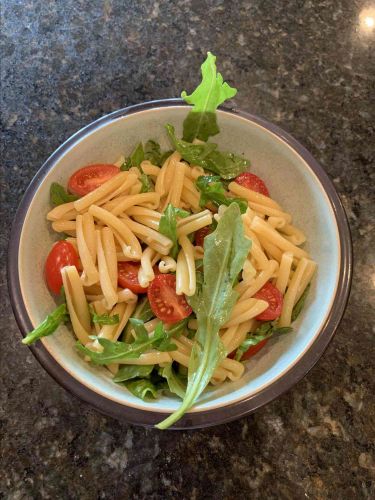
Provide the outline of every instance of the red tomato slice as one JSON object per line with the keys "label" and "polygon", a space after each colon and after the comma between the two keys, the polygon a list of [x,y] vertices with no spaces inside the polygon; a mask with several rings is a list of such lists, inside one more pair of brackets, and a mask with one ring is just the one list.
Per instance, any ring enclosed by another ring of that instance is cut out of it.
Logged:
{"label": "red tomato slice", "polygon": [[241,174],[235,178],[235,182],[242,186],[264,195],[269,197],[269,192],[263,180],[256,175],[249,172],[246,172]]}
{"label": "red tomato slice", "polygon": [[195,245],[203,247],[204,245],[204,238],[209,234],[212,232],[210,226],[206,226],[200,229],[195,232]]}
{"label": "red tomato slice", "polygon": [[269,282],[268,282],[253,296],[258,299],[265,300],[270,305],[267,309],[257,316],[256,315],[256,319],[262,321],[268,321],[273,320],[279,317],[281,313],[282,309],[283,301],[283,296],[279,290],[273,285]]}
{"label": "red tomato slice", "polygon": [[136,262],[118,262],[118,283],[120,287],[130,289],[134,293],[138,294],[147,292],[147,288],[141,286],[138,280],[138,272],[140,268],[140,264]]}
{"label": "red tomato slice", "polygon": [[46,260],[45,267],[45,275],[48,287],[53,293],[58,294],[60,293],[63,282],[62,283],[61,269],[66,266],[75,266],[77,269],[79,264],[77,253],[73,245],[68,242],[62,240],[54,244]]}
{"label": "red tomato slice", "polygon": [[250,347],[242,356],[241,360],[246,360],[258,353],[266,344],[268,341],[268,339],[264,339],[257,344],[253,346]]}
{"label": "red tomato slice", "polygon": [[79,196],[83,196],[94,190],[120,172],[119,168],[111,164],[94,164],[82,168],[76,171],[70,178],[68,182],[68,189],[70,192]]}
{"label": "red tomato slice", "polygon": [[166,323],[173,324],[178,322],[187,317],[192,313],[192,309],[187,302],[184,295],[176,295],[176,277],[172,274],[158,274],[154,279],[149,286],[147,293],[151,308],[155,315],[161,320]]}

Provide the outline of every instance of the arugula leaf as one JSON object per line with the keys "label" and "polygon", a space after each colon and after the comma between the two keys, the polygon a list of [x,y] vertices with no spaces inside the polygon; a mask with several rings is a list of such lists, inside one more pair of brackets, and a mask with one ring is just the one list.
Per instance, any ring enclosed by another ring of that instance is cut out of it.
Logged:
{"label": "arugula leaf", "polygon": [[75,195],[69,194],[59,183],[53,182],[50,187],[50,200],[52,204],[56,206],[77,200],[79,197]]}
{"label": "arugula leaf", "polygon": [[306,299],[310,289],[311,284],[309,283],[300,298],[295,305],[292,311],[291,320],[292,322],[296,320],[300,314],[305,304]]}
{"label": "arugula leaf", "polygon": [[131,154],[123,163],[120,168],[120,170],[124,171],[128,171],[131,167],[136,167],[141,171],[139,172],[143,173],[143,171],[140,166],[142,162],[145,158],[145,155],[142,143],[140,141]]}
{"label": "arugula leaf", "polygon": [[146,377],[150,374],[154,367],[154,365],[122,365],[119,369],[116,375],[112,380],[117,383],[124,382],[128,380],[140,377]]}
{"label": "arugula leaf", "polygon": [[132,380],[124,383],[127,389],[135,396],[143,400],[156,399],[158,395],[158,390],[155,386],[150,380],[143,378],[144,379]]}
{"label": "arugula leaf", "polygon": [[162,155],[161,151],[160,144],[153,140],[148,140],[145,145],[145,151],[144,155],[146,160],[150,161],[152,164],[157,166],[161,166],[161,159]]}
{"label": "arugula leaf", "polygon": [[90,357],[91,361],[95,364],[101,365],[122,360],[122,359],[137,358],[143,353],[153,348],[163,351],[172,351],[178,349],[171,341],[171,334],[165,330],[162,323],[158,323],[152,336],[149,336],[141,320],[133,318],[129,320],[136,333],[136,338],[132,343],[128,343],[120,341],[113,342],[104,338],[93,336],[89,338],[97,339],[103,349],[101,352],[90,350],[77,341],[76,345],[77,349],[81,352]]}
{"label": "arugula leaf", "polygon": [[220,328],[228,319],[239,294],[233,288],[234,282],[242,267],[250,248],[251,242],[245,236],[240,212],[237,204],[231,204],[218,222],[216,230],[205,238],[204,266],[204,280],[203,285],[189,301],[197,317],[198,323],[198,328],[190,357],[188,375],[188,385],[184,399],[180,408],[166,419],[156,426],[160,429],[164,429],[175,423],[192,406],[209,382],[217,366],[226,354],[225,349],[218,334]]}
{"label": "arugula leaf", "polygon": [[110,315],[107,313],[100,315],[93,312],[91,318],[92,316],[92,322],[101,325],[113,325],[118,324],[120,320],[118,314],[112,315]]}
{"label": "arugula leaf", "polygon": [[143,160],[144,162],[145,156],[143,146],[141,142],[136,146],[130,157],[130,160],[132,167],[140,167],[141,164]]}
{"label": "arugula leaf", "polygon": [[201,66],[202,81],[192,94],[188,95],[184,90],[180,96],[189,104],[194,106],[183,123],[183,140],[191,142],[196,138],[205,141],[211,136],[216,135],[219,131],[216,118],[216,109],[226,100],[235,96],[238,91],[234,88],[230,87],[223,79],[222,75],[216,71],[216,57],[208,51],[207,58]]}
{"label": "arugula leaf", "polygon": [[132,166],[130,157],[126,158],[120,167],[120,170],[123,171],[128,171]]}
{"label": "arugula leaf", "polygon": [[293,330],[291,327],[279,327],[273,322],[265,322],[260,325],[254,333],[249,333],[247,337],[238,348],[236,352],[235,359],[238,361],[240,361],[244,353],[252,346],[256,345],[264,340],[276,335],[281,335],[289,333]]}
{"label": "arugula leaf", "polygon": [[161,155],[160,162],[160,166],[163,166],[164,163],[171,154],[173,154],[174,150],[167,150]]}
{"label": "arugula leaf", "polygon": [[36,328],[27,335],[22,341],[23,344],[28,345],[32,344],[39,339],[43,337],[48,336],[55,332],[59,325],[65,323],[69,318],[69,316],[66,304],[64,303],[57,307],[53,312],[49,314],[43,322]]}
{"label": "arugula leaf", "polygon": [[179,208],[174,207],[172,204],[168,204],[161,217],[159,223],[159,232],[168,238],[173,242],[170,252],[170,256],[175,259],[177,258],[179,248],[178,244],[177,231],[177,217],[184,218],[188,216],[189,212]]}
{"label": "arugula leaf", "polygon": [[136,341],[143,342],[148,341],[149,337],[148,333],[144,325],[144,323],[141,319],[130,318],[129,321],[132,326],[135,333],[136,339]]}
{"label": "arugula leaf", "polygon": [[175,148],[181,155],[184,160],[191,164],[200,166],[219,175],[225,179],[231,179],[237,176],[246,170],[249,164],[248,160],[244,158],[231,153],[217,150],[217,144],[207,142],[202,144],[192,144],[176,137],[174,127],[167,123],[166,129],[171,141]]}
{"label": "arugula leaf", "polygon": [[187,379],[188,375],[188,368],[180,364],[178,364],[178,373],[179,377],[183,379]]}
{"label": "arugula leaf", "polygon": [[154,185],[152,181],[148,175],[144,173],[142,173],[140,177],[141,185],[142,185],[140,193],[142,193],[154,191]]}
{"label": "arugula leaf", "polygon": [[243,199],[239,198],[231,198],[226,196],[223,184],[218,176],[209,175],[211,176],[200,176],[196,181],[196,185],[199,190],[201,194],[200,199],[200,206],[203,207],[209,202],[211,202],[216,206],[224,205],[228,206],[232,203],[237,203],[239,207],[242,214],[246,212],[248,205],[247,201]]}
{"label": "arugula leaf", "polygon": [[133,151],[128,159],[121,165],[120,169],[124,171],[128,170],[132,167],[137,167],[140,172],[140,179],[142,186],[141,193],[153,191],[154,187],[153,183],[149,177],[143,171],[141,167],[141,163],[145,160],[145,152],[142,143],[140,142]]}
{"label": "arugula leaf", "polygon": [[167,331],[168,335],[171,339],[173,337],[177,338],[184,332],[187,327],[188,319],[190,318],[185,318],[179,322],[174,324]]}
{"label": "arugula leaf", "polygon": [[[149,302],[147,297],[144,297],[138,304],[133,314],[132,318],[141,320],[144,322],[151,320],[155,315],[152,310]],[[133,329],[132,325],[129,321],[126,325],[122,335],[122,340],[127,341],[125,342],[130,342],[132,338],[131,333]]]}
{"label": "arugula leaf", "polygon": [[182,399],[184,398],[186,389],[186,384],[183,380],[181,376],[180,376],[173,370],[172,363],[169,363],[163,367],[159,368],[159,374],[167,380],[168,385],[170,392],[178,395]]}
{"label": "arugula leaf", "polygon": [[171,343],[171,339],[172,333],[169,331],[165,331],[164,327],[162,322],[158,323],[155,329],[154,335],[157,335],[161,340],[161,342],[157,344],[157,349],[162,352],[167,352],[177,350],[177,346],[175,344]]}

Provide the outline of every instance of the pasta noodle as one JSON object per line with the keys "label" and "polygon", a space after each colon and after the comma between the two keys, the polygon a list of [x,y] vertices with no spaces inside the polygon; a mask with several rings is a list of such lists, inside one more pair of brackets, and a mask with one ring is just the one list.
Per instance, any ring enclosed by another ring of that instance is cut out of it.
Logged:
{"label": "pasta noodle", "polygon": [[158,193],[141,193],[139,194],[125,197],[120,203],[117,203],[111,211],[112,214],[117,216],[122,213],[127,211],[127,209],[136,205],[143,205],[149,208],[157,208],[160,202],[160,197]]}
{"label": "pasta noodle", "polygon": [[[105,365],[113,376],[118,373],[120,365],[157,366],[159,375],[164,368],[189,367],[196,331],[201,336],[202,330],[185,297],[193,297],[201,283],[201,272],[205,283],[205,251],[217,240],[213,238],[203,244],[203,239],[221,219],[228,209],[227,205],[209,202],[206,209],[200,206],[201,196],[195,181],[206,173],[201,166],[188,165],[175,150],[160,167],[147,160],[141,161],[139,167],[132,166],[127,172],[120,170],[126,159],[122,156],[115,164],[119,169],[109,180],[76,201],[61,204],[49,211],[47,217],[55,231],[67,235],[66,241],[77,252],[78,266],[65,266],[61,272],[73,332],[88,354],[93,350],[98,357],[107,344],[102,339],[113,342],[119,341],[138,346],[138,342],[145,342],[150,346],[139,355],[115,356]],[[265,326],[269,328],[290,326],[294,308],[311,281],[317,266],[302,247],[306,240],[305,234],[293,224],[292,216],[270,197],[245,187],[237,182],[230,182],[225,197],[241,197],[247,207],[241,218],[245,237],[252,241],[234,287],[233,306],[222,319],[219,335],[226,354],[220,361],[211,375],[210,383],[214,385],[239,380],[244,374],[246,364],[236,359],[241,358],[250,335],[254,335],[254,348],[262,339],[262,325],[271,318]],[[167,351],[151,341],[155,335],[160,335],[160,320],[154,312],[154,296],[150,292],[157,279],[160,283],[175,282],[175,289],[158,298],[167,313],[186,309],[185,320],[175,331],[173,322],[164,321],[162,335],[172,335]],[[177,211],[164,214],[163,225],[169,238],[158,230],[163,213],[169,204],[176,208],[183,208],[190,213],[182,218]],[[278,313],[272,317],[274,304],[265,291],[270,287],[283,299]],[[141,174],[149,176],[152,189],[146,192],[144,178]],[[193,233],[208,228],[197,235]],[[128,321],[133,317],[139,322]]]}
{"label": "pasta noodle", "polygon": [[177,294],[185,293],[185,295],[190,296],[194,295],[196,287],[196,277],[195,266],[194,249],[192,244],[187,237],[184,235],[178,239],[182,249],[177,260],[176,277],[176,290]]}
{"label": "pasta noodle", "polygon": [[300,261],[294,273],[287,290],[284,299],[282,312],[279,321],[279,325],[282,327],[290,326],[291,322],[291,318],[293,307],[295,304],[299,286],[300,286],[303,274],[305,273],[308,263],[307,259],[303,258]]}
{"label": "pasta noodle", "polygon": [[140,259],[142,252],[141,246],[138,240],[133,233],[129,228],[129,224],[124,224],[123,219],[121,220],[113,215],[113,214],[95,205],[91,205],[89,209],[89,213],[106,224],[113,229],[118,233],[121,239],[128,246],[127,250],[130,250],[131,256],[137,259]]}
{"label": "pasta noodle", "polygon": [[265,206],[279,210],[281,209],[279,205],[273,200],[267,196],[251,190],[240,185],[235,182],[231,182],[228,186],[229,191],[236,196],[238,196],[245,199],[249,202],[253,202],[263,206]]}
{"label": "pasta noodle", "polygon": [[[79,256],[82,264],[83,270],[81,277],[82,283],[87,286],[93,285],[98,282],[99,276],[95,261],[96,259],[96,247],[94,252],[92,248],[90,252],[89,244],[90,244],[91,248],[91,242],[88,244],[85,237],[84,230],[83,215],[77,215],[76,224],[76,229],[77,239],[76,239]],[[87,229],[91,230],[91,226],[90,229],[87,223]],[[93,229],[94,235],[95,237],[95,229]],[[116,260],[116,270],[117,268],[117,258]]]}
{"label": "pasta noodle", "polygon": [[288,285],[291,269],[293,261],[293,254],[290,252],[284,252],[282,255],[278,274],[275,286],[283,295]]}
{"label": "pasta noodle", "polygon": [[79,213],[89,208],[89,207],[102,199],[111,192],[113,192],[117,189],[126,181],[130,185],[136,181],[136,176],[131,175],[127,172],[121,172],[103,184],[93,191],[92,191],[78,200],[74,202],[74,207]]}
{"label": "pasta noodle", "polygon": [[57,221],[62,219],[65,220],[73,220],[76,218],[77,212],[74,207],[74,202],[69,202],[57,206],[47,213],[47,220],[52,221]]}
{"label": "pasta noodle", "polygon": [[73,266],[67,266],[62,269],[61,273],[68,309],[74,332],[80,342],[84,344],[88,343],[91,328],[90,325],[90,319],[88,306],[82,284],[77,269]]}
{"label": "pasta noodle", "polygon": [[157,253],[153,248],[149,247],[144,250],[141,259],[141,264],[140,268],[138,272],[138,281],[142,287],[147,288],[149,284],[154,278],[155,274],[154,273],[152,262],[153,258]]}
{"label": "pasta noodle", "polygon": [[164,256],[160,261],[158,267],[159,271],[163,274],[166,273],[175,272],[177,267],[177,263],[176,262],[173,258],[168,256]]}
{"label": "pasta noodle", "polygon": [[299,248],[295,245],[291,243],[277,232],[277,231],[264,221],[258,217],[254,217],[251,224],[251,229],[253,229],[257,234],[262,236],[277,247],[285,251],[289,251],[293,253],[293,255],[299,258],[308,257],[308,253]]}
{"label": "pasta noodle", "polygon": [[[117,300],[117,287],[114,287],[113,282],[111,278],[111,255],[107,256],[103,247],[103,230],[96,230],[98,264],[100,285],[102,289],[105,300],[105,305],[106,309],[111,309],[116,304]],[[107,257],[109,257],[109,262],[107,261]]]}
{"label": "pasta noodle", "polygon": [[212,222],[212,216],[210,213],[206,213],[194,219],[186,222],[186,223],[178,227],[178,235],[179,237],[187,235],[197,231],[202,228],[211,224]]}

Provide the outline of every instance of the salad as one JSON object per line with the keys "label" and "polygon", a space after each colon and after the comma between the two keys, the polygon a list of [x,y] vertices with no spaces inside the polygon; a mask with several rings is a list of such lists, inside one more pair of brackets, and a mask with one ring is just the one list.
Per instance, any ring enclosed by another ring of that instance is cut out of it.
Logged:
{"label": "salad", "polygon": [[54,182],[50,189],[52,208],[46,216],[60,239],[51,247],[45,263],[45,282],[59,304],[40,325],[22,340],[27,345],[54,333],[60,325],[68,322],[76,339],[76,349],[86,362],[107,367],[114,382],[141,399],[152,400],[167,392],[181,398],[181,407],[156,426],[162,430],[171,426],[193,406],[206,387],[240,379],[246,368],[246,361],[266,345],[270,338],[287,334],[292,330],[291,325],[301,311],[316,265],[304,249],[305,235],[292,224],[292,217],[271,196],[264,180],[249,171],[249,161],[235,153],[220,150],[217,144],[208,140],[219,132],[216,108],[237,93],[217,72],[215,57],[210,52],[201,67],[202,81],[190,96],[182,92],[183,99],[192,106],[183,123],[183,138],[178,138],[172,125],[166,124],[171,150],[163,151],[155,140],[137,144],[128,158],[122,157],[114,164],[97,164],[80,167],[68,180],[67,188]]}

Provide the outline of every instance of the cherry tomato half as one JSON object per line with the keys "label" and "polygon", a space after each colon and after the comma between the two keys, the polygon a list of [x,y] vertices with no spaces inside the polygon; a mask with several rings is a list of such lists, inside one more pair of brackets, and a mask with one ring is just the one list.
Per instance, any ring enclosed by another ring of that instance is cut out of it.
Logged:
{"label": "cherry tomato half", "polygon": [[60,293],[63,282],[62,283],[61,269],[66,266],[74,266],[78,268],[78,256],[76,251],[72,244],[63,240],[61,240],[54,244],[47,257],[45,265],[45,275],[48,287],[53,293],[58,294]]}
{"label": "cherry tomato half", "polygon": [[200,229],[195,232],[195,245],[203,247],[204,245],[204,238],[209,234],[212,232],[210,226],[206,226]]}
{"label": "cherry tomato half", "polygon": [[268,341],[268,339],[264,339],[257,344],[253,346],[252,346],[242,355],[241,360],[246,360],[258,353],[266,344]]}
{"label": "cherry tomato half", "polygon": [[283,301],[283,296],[279,290],[273,285],[269,282],[268,282],[253,296],[258,299],[264,300],[270,304],[268,308],[257,316],[256,315],[256,319],[262,321],[268,321],[273,320],[279,317],[281,313],[282,309]]}
{"label": "cherry tomato half", "polygon": [[171,324],[176,323],[187,317],[192,313],[192,309],[187,302],[185,296],[176,294],[176,277],[172,274],[158,274],[154,279],[149,286],[147,293],[151,308],[155,315],[164,322]]}
{"label": "cherry tomato half", "polygon": [[118,283],[120,287],[130,289],[134,293],[138,294],[147,292],[147,288],[141,286],[138,280],[138,272],[140,268],[140,264],[136,262],[118,262]]}
{"label": "cherry tomato half", "polygon": [[249,172],[246,172],[241,174],[235,178],[235,182],[239,184],[244,187],[264,195],[269,197],[269,192],[263,180],[256,175]]}
{"label": "cherry tomato half", "polygon": [[119,168],[111,164],[93,164],[79,169],[71,176],[68,182],[68,189],[70,192],[79,196],[83,196],[94,190],[120,172]]}

